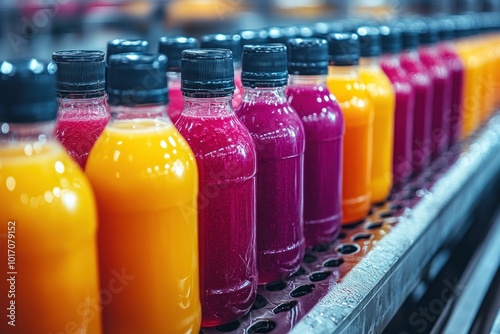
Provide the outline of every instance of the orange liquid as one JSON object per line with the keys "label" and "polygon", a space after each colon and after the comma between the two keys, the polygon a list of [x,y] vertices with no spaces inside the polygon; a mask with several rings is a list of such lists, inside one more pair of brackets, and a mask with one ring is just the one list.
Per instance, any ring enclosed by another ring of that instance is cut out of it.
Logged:
{"label": "orange liquid", "polygon": [[327,78],[327,85],[329,89],[336,97],[343,112],[345,123],[345,132],[343,146],[342,208],[343,224],[352,223],[364,219],[370,208],[371,197],[370,188],[373,141],[373,131],[374,113],[365,87],[357,75],[337,73],[347,68],[341,69],[334,67]]}
{"label": "orange liquid", "polygon": [[388,197],[392,187],[392,163],[393,155],[395,96],[391,83],[380,67],[367,65],[360,68],[360,75],[361,79],[366,86],[374,111],[373,139],[372,144],[372,162],[371,181],[370,185],[372,197],[372,202],[382,202]]}
{"label": "orange liquid", "polygon": [[199,333],[201,314],[199,296],[197,216],[198,173],[195,158],[190,148],[169,120],[153,119],[134,119],[111,122],[96,143],[88,159],[86,170],[96,195],[100,220],[99,239],[101,286],[109,290],[108,296],[103,296],[103,327],[105,334],[160,333]]}
{"label": "orange liquid", "polygon": [[[80,169],[57,142],[19,142],[0,146],[0,238],[0,246],[2,274],[0,276],[0,307],[3,313],[0,325],[0,333],[82,333],[97,334],[101,333],[101,326],[96,247],[96,215],[94,199],[90,186]],[[14,295],[10,299],[7,292],[13,288],[7,281],[7,270],[16,272]],[[6,317],[11,300],[15,301],[15,328],[6,323],[12,320]],[[15,252],[14,270],[8,270],[8,248]],[[8,237],[8,227],[15,229],[14,238]]]}

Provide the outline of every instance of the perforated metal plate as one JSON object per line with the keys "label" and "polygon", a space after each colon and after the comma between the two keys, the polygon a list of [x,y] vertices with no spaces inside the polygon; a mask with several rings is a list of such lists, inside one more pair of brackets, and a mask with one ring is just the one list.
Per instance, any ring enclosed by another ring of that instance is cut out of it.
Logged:
{"label": "perforated metal plate", "polygon": [[438,248],[451,234],[454,229],[463,228],[464,221],[456,218],[464,216],[472,206],[477,194],[500,171],[500,117],[495,116],[474,136],[453,153],[449,152],[431,166],[428,171],[399,191],[393,193],[387,202],[373,207],[368,217],[357,225],[343,227],[339,239],[334,243],[315,247],[307,250],[301,269],[289,279],[259,287],[258,295],[252,309],[244,318],[230,324],[213,328],[203,328],[201,332],[206,334],[225,333],[285,333],[291,331],[295,333],[346,333],[379,332],[392,317],[418,280],[419,273]]}

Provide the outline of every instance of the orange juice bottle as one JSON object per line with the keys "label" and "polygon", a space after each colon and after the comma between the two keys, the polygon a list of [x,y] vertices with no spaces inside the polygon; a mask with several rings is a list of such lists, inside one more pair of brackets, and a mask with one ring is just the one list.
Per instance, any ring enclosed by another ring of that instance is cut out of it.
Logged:
{"label": "orange juice bottle", "polygon": [[360,48],[357,34],[341,34],[335,33],[328,36],[329,44],[330,66],[327,78],[327,87],[337,98],[344,115],[345,129],[343,151],[342,203],[343,224],[353,223],[363,219],[369,211],[371,200],[371,192],[370,188],[373,142],[373,134],[374,112],[365,86],[360,79],[358,72],[359,55]]}
{"label": "orange juice bottle", "polygon": [[111,107],[111,120],[89,155],[86,171],[96,196],[100,225],[98,234],[101,282],[103,289],[103,331],[110,334],[155,333],[198,333],[201,319],[198,270],[197,207],[198,177],[197,166],[193,153],[186,142],[172,124],[166,113],[167,86],[166,75],[166,59],[165,55],[143,54],[121,54],[110,57],[107,72],[109,97],[108,102]]}
{"label": "orange juice bottle", "polygon": [[393,146],[394,148],[394,127],[395,95],[390,80],[380,67],[380,59],[381,49],[379,28],[367,26],[357,28],[361,48],[360,71],[360,78],[366,86],[374,111],[372,166],[370,187],[372,196],[372,202],[382,202],[387,198],[391,190],[393,177],[392,172]]}
{"label": "orange juice bottle", "polygon": [[3,313],[0,329],[1,333],[78,333],[101,334],[101,327],[96,240],[96,213],[94,199],[90,186],[80,169],[64,149],[53,137],[57,108],[55,93],[54,67],[32,59],[27,61],[5,62],[0,63],[0,204],[0,244],[2,273],[0,283],[0,305]]}

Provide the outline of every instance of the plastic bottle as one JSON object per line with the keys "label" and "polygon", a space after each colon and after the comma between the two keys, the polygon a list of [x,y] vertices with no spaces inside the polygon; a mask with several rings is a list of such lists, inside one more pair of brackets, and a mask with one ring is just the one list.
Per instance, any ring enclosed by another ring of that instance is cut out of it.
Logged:
{"label": "plastic bottle", "polygon": [[355,223],[364,219],[370,209],[371,197],[370,187],[373,140],[374,111],[365,85],[361,81],[358,68],[360,52],[358,35],[349,33],[334,33],[329,36],[329,74],[327,78],[327,87],[336,97],[343,112],[345,123],[345,130],[343,151],[342,205],[342,220],[343,224]]}
{"label": "plastic bottle", "polygon": [[303,193],[304,149],[305,143],[304,128],[300,119],[288,102],[285,93],[288,76],[286,47],[282,44],[267,44],[265,45],[245,46],[243,50],[243,61],[242,78],[245,94],[241,104],[236,113],[250,132],[256,145],[258,162],[257,169],[257,262],[260,284],[281,280],[293,274],[300,266],[305,250],[303,230]]}
{"label": "plastic bottle", "polygon": [[326,87],[326,76],[328,72],[328,43],[325,39],[308,38],[290,40],[288,46],[289,58],[288,69],[290,77],[287,93],[289,103],[302,120],[305,129],[306,143],[304,169],[304,234],[307,247],[331,242],[339,235],[341,224],[342,176],[342,143],[344,131],[344,121],[341,109],[335,98]]}
{"label": "plastic bottle", "polygon": [[413,175],[416,176],[421,174],[430,164],[432,151],[432,142],[431,135],[433,102],[433,91],[434,87],[432,78],[427,69],[420,60],[417,50],[419,46],[419,38],[417,30],[411,27],[407,26],[401,28],[402,32],[402,42],[403,50],[400,56],[400,63],[410,79],[415,91],[415,103],[413,127],[412,161]]}
{"label": "plastic bottle", "polygon": [[263,29],[246,29],[248,30],[243,30],[239,31],[239,34],[241,38],[241,48],[245,45],[250,45],[261,44],[266,43],[268,38],[268,34],[267,30]]}
{"label": "plastic bottle", "polygon": [[101,322],[96,241],[97,224],[95,202],[89,183],[78,166],[54,137],[53,133],[57,110],[55,90],[54,66],[32,59],[0,62],[0,192],[2,231],[0,235],[0,251],[4,254],[3,271],[0,287],[3,292],[0,296],[0,304],[4,314],[0,326],[0,333],[65,333],[70,327],[73,332],[101,334]]}
{"label": "plastic bottle", "polygon": [[149,43],[145,40],[139,39],[115,39],[107,42],[106,62],[108,62],[111,56],[116,54],[129,53],[133,52],[138,53],[144,53],[148,52]]}
{"label": "plastic bottle", "polygon": [[179,36],[166,36],[161,38],[159,42],[158,53],[165,54],[168,60],[167,67],[167,76],[169,99],[169,103],[167,108],[167,112],[173,124],[175,124],[181,113],[184,108],[184,101],[181,90],[181,66],[182,50],[191,49],[198,47],[198,42],[195,38]]}
{"label": "plastic bottle", "polygon": [[177,123],[177,127],[193,149],[200,172],[198,201],[199,207],[199,237],[202,317],[202,326],[209,327],[231,322],[245,315],[251,307],[256,296],[258,283],[256,257],[256,153],[251,135],[234,113],[231,104],[231,97],[234,90],[234,76],[231,53],[227,50],[202,49],[184,51],[182,62],[182,92],[186,102],[186,106]]}
{"label": "plastic bottle", "polygon": [[213,34],[202,36],[200,40],[200,48],[218,48],[227,49],[231,50],[233,55],[234,73],[235,90],[233,96],[232,104],[234,109],[238,107],[241,102],[243,95],[243,90],[241,80],[241,67],[242,45],[241,36],[238,34]]}
{"label": "plastic bottle", "polygon": [[395,189],[399,189],[407,183],[412,173],[412,154],[413,132],[413,126],[415,103],[415,90],[409,77],[401,66],[399,58],[399,54],[402,49],[402,39],[400,30],[387,26],[380,27],[382,52],[381,67],[392,83],[395,94],[394,144],[393,159],[393,181]]}
{"label": "plastic bottle", "polygon": [[370,186],[372,196],[371,199],[374,203],[383,202],[388,197],[392,188],[393,180],[392,170],[393,164],[394,136],[395,94],[391,83],[387,76],[383,71],[380,65],[381,46],[379,28],[372,26],[361,26],[356,31],[359,37],[361,49],[360,68],[360,78],[366,86],[374,112],[374,121],[372,157],[372,166]]}
{"label": "plastic bottle", "polygon": [[101,286],[108,289],[107,299],[103,304],[103,332],[108,333],[159,333],[168,328],[168,333],[198,333],[201,319],[199,293],[197,207],[198,175],[195,158],[187,143],[175,128],[166,114],[167,91],[166,72],[166,59],[164,55],[130,53],[111,56],[108,63],[107,76],[111,120],[94,146],[87,162],[86,172],[96,195],[100,223],[98,236]]}
{"label": "plastic bottle", "polygon": [[76,162],[84,169],[88,156],[93,145],[104,129],[110,118],[109,111],[106,101],[107,95],[105,89],[105,73],[104,52],[100,51],[70,50],[68,51],[58,51],[53,53],[52,58],[57,66],[57,78],[58,114],[55,132],[56,137],[63,145]]}

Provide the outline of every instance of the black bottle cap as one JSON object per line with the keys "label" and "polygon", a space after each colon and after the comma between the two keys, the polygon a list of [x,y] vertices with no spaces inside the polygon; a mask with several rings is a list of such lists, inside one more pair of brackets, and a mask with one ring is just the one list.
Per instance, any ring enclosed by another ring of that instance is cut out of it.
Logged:
{"label": "black bottle cap", "polygon": [[402,48],[402,35],[400,29],[392,26],[380,26],[379,29],[381,37],[381,42],[382,52],[388,54],[397,54],[401,52]]}
{"label": "black bottle cap", "polygon": [[290,74],[307,75],[323,75],[328,73],[328,61],[329,57],[328,52],[328,44],[327,40],[318,38],[307,38],[303,39],[299,38],[300,39],[291,39],[288,43],[288,71]]}
{"label": "black bottle cap", "polygon": [[433,45],[439,42],[439,29],[437,24],[434,20],[426,19],[422,19],[420,20],[416,20],[414,24],[415,28],[418,29],[419,36],[419,40],[422,45]]}
{"label": "black bottle cap", "polygon": [[57,51],[52,54],[52,59],[57,65],[57,92],[62,97],[74,93],[85,93],[88,97],[104,95],[105,85],[105,71],[104,52],[91,50],[68,50],[66,51]]}
{"label": "black bottle cap", "polygon": [[241,37],[241,42],[242,46],[247,45],[262,44],[267,42],[268,34],[268,32],[264,29],[251,29],[247,30],[243,30],[238,33]]}
{"label": "black bottle cap", "polygon": [[313,27],[306,25],[301,25],[297,26],[298,30],[299,30],[298,37],[301,38],[311,38],[315,36],[315,32],[313,28]]}
{"label": "black bottle cap", "polygon": [[111,56],[108,63],[107,68],[108,103],[111,105],[116,105],[133,106],[138,105],[168,103],[168,96],[167,79],[165,74],[167,61],[167,57],[162,54],[138,53],[125,53]]}
{"label": "black bottle cap", "polygon": [[213,34],[211,35],[205,35],[201,37],[200,43],[200,47],[204,49],[229,49],[232,53],[232,59],[235,64],[241,61],[241,51],[242,53],[241,36],[238,34]]}
{"label": "black bottle cap", "polygon": [[50,121],[55,120],[57,116],[56,83],[56,78],[55,73],[57,69],[57,65],[53,63],[48,64],[34,59],[5,61],[0,62],[0,122],[15,123],[32,123]]}
{"label": "black bottle cap", "polygon": [[447,17],[442,17],[444,18],[438,18],[436,22],[438,26],[438,32],[439,40],[442,41],[448,41],[453,39],[455,35],[455,24],[453,20],[451,18]]}
{"label": "black bottle cap", "polygon": [[361,26],[356,29],[357,36],[359,36],[360,52],[361,57],[376,57],[380,56],[381,52],[381,41],[380,32],[378,28],[374,26]]}
{"label": "black bottle cap", "polygon": [[260,45],[246,45],[243,50],[242,73],[242,82],[243,86],[252,87],[279,87],[286,86],[288,78],[287,61],[287,47],[283,44],[275,43]]}
{"label": "black bottle cap", "polygon": [[158,53],[165,54],[168,60],[167,66],[167,70],[173,72],[180,72],[181,68],[182,51],[188,49],[193,49],[198,47],[198,40],[194,38],[190,37],[178,36],[163,36],[159,42]]}
{"label": "black bottle cap", "polygon": [[268,38],[267,42],[270,43],[280,43],[285,44],[287,43],[289,39],[299,37],[299,33],[300,33],[299,29],[295,26],[286,26],[282,27],[271,27],[267,28],[268,34]]}
{"label": "black bottle cap", "polygon": [[328,36],[329,48],[329,61],[330,65],[337,66],[351,66],[359,64],[360,50],[359,40],[357,35],[352,33],[333,33]]}
{"label": "black bottle cap", "polygon": [[419,33],[417,29],[407,24],[402,23],[398,23],[397,28],[401,29],[402,37],[402,49],[405,50],[414,50],[418,49],[420,42],[419,37]]}
{"label": "black bottle cap", "polygon": [[235,86],[234,81],[234,69],[231,49],[192,49],[183,51],[182,55],[181,76],[181,88],[183,96],[199,98],[208,98],[230,96],[234,93]]}
{"label": "black bottle cap", "polygon": [[109,61],[109,59],[112,55],[124,53],[133,53],[131,52],[140,53],[148,53],[148,41],[139,39],[115,39],[108,42],[107,47],[106,60]]}

